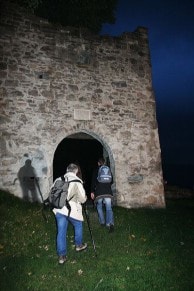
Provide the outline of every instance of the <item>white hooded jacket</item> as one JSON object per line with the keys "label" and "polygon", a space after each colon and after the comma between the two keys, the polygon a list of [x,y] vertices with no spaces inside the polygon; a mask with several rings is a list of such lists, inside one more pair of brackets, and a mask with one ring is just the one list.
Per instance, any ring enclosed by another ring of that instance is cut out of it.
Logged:
{"label": "white hooded jacket", "polygon": [[[79,178],[77,177],[75,173],[71,172],[69,172],[64,175],[65,179],[67,176],[69,182],[70,181],[77,179],[75,180],[79,180],[82,182],[73,182],[69,184],[67,200],[71,199],[69,203],[71,207],[71,211],[69,215],[70,217],[80,221],[83,221],[82,206],[81,204],[86,202],[87,198],[84,187],[83,186],[83,181]],[[53,211],[56,216],[56,213],[60,213],[64,215],[68,216],[68,210],[66,206],[65,205],[62,209],[58,209],[54,208]],[[61,179],[62,178],[57,178],[54,183],[53,186],[57,180]],[[73,196],[72,200],[71,198]]]}

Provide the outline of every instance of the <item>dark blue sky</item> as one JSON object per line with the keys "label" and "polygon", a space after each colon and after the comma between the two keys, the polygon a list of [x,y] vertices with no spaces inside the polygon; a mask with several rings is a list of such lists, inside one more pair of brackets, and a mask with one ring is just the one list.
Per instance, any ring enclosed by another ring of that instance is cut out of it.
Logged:
{"label": "dark blue sky", "polygon": [[[185,1],[175,0],[162,1],[140,0],[133,1],[127,0],[119,0],[116,15],[116,21],[114,25],[103,25],[102,34],[119,35],[127,31],[133,31],[139,26],[143,26],[148,28],[152,68],[153,87],[155,92],[157,109],[157,116],[162,153],[162,159],[164,163],[194,165],[194,0],[183,0]],[[194,180],[194,172],[193,174],[193,182]]]}

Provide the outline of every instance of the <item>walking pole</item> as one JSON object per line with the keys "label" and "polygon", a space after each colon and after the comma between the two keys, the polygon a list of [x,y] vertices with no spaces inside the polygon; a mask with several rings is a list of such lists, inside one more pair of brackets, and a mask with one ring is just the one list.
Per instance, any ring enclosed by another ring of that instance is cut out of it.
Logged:
{"label": "walking pole", "polygon": [[89,221],[89,216],[87,212],[86,205],[83,205],[84,212],[86,217],[88,227],[90,234],[91,240],[93,245],[94,253],[95,251],[95,255],[97,258],[96,248],[92,233],[92,232]]}
{"label": "walking pole", "polygon": [[42,215],[46,222],[48,223],[48,219],[44,212],[46,206],[44,201],[42,193],[40,189],[40,186],[36,177],[35,178],[35,182],[36,184],[41,198],[43,206],[41,211],[42,213]]}

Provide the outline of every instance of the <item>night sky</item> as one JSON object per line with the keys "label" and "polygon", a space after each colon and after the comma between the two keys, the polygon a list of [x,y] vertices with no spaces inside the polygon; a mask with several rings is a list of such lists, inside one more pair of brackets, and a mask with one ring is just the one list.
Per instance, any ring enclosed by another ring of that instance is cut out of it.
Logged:
{"label": "night sky", "polygon": [[153,86],[156,99],[158,127],[162,154],[162,160],[165,178],[173,184],[180,184],[182,178],[182,186],[188,186],[190,187],[194,185],[194,0],[186,0],[182,1],[178,0],[165,1],[138,0],[134,1],[126,0],[119,0],[116,14],[116,21],[114,25],[105,24],[103,27],[101,34],[120,35],[124,32],[133,31],[139,26],[143,26],[148,28],[150,50],[151,56]]}

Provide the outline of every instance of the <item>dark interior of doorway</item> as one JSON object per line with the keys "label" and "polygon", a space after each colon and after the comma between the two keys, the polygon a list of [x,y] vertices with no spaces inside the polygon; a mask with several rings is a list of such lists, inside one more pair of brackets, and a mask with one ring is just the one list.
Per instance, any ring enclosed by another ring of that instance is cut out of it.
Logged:
{"label": "dark interior of doorway", "polygon": [[93,171],[97,165],[98,158],[103,156],[103,148],[102,144],[98,141],[94,139],[85,139],[65,138],[58,146],[55,152],[53,164],[53,178],[54,180],[64,174],[69,163],[78,163],[81,169],[85,188],[88,198],[90,197],[90,191],[92,175]]}

